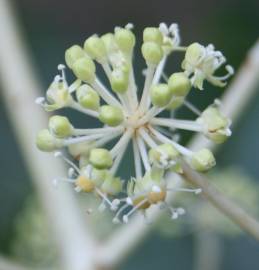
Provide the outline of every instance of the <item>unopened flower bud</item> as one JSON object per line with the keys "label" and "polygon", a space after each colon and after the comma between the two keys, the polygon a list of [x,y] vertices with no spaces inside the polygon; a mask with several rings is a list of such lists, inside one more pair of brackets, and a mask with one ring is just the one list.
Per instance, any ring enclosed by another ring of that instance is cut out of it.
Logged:
{"label": "unopened flower bud", "polygon": [[101,36],[101,40],[102,40],[106,49],[107,53],[111,53],[116,47],[117,46],[116,43],[115,39],[114,34],[110,33],[106,33],[108,34],[105,34]]}
{"label": "unopened flower bud", "polygon": [[168,85],[171,92],[173,96],[186,96],[189,92],[191,88],[191,83],[187,76],[182,72],[178,72],[171,75],[168,81]]}
{"label": "unopened flower bud", "polygon": [[100,107],[99,116],[100,121],[110,126],[117,126],[122,123],[123,119],[124,121],[124,116],[122,111],[119,107],[108,105],[104,105]]}
{"label": "unopened flower bud", "polygon": [[127,72],[120,68],[117,68],[112,71],[112,72],[110,81],[113,92],[114,91],[118,93],[123,93],[127,90],[129,82],[129,76],[128,72]]}
{"label": "unopened flower bud", "polygon": [[151,100],[154,106],[161,107],[165,107],[170,101],[172,97],[172,96],[171,92],[167,84],[159,84],[151,87]]}
{"label": "unopened flower bud", "polygon": [[68,146],[68,151],[73,157],[77,159],[78,158],[82,155],[84,156],[88,156],[90,151],[93,147],[94,146],[94,142],[90,141],[84,141],[86,142],[75,143],[77,144],[72,144]]}
{"label": "unopened flower bud", "polygon": [[122,190],[122,182],[119,177],[114,177],[113,175],[108,173],[106,176],[105,180],[102,185],[101,188],[101,190],[105,193],[109,195],[115,195],[121,192]]}
{"label": "unopened flower bud", "polygon": [[94,81],[95,77],[95,70],[96,70],[94,62],[89,57],[86,57],[78,59],[74,64],[73,63],[72,69],[76,77],[79,79],[90,83]]}
{"label": "unopened flower bud", "polygon": [[82,48],[78,45],[73,45],[73,46],[66,50],[65,55],[65,61],[68,67],[71,68],[72,68],[73,64],[79,59],[84,57],[85,55],[85,54]]}
{"label": "unopened flower bud", "polygon": [[105,60],[106,56],[106,49],[103,40],[96,35],[94,35],[85,40],[84,49],[88,55],[99,62],[101,62]]}
{"label": "unopened flower bud", "polygon": [[115,39],[118,46],[123,52],[127,53],[131,53],[135,45],[135,35],[129,29],[121,28],[116,28],[115,31]]}
{"label": "unopened flower bud", "polygon": [[62,144],[60,140],[55,138],[49,131],[48,129],[44,129],[38,132],[36,139],[36,144],[39,150],[46,152],[51,152],[57,149],[62,146]]}
{"label": "unopened flower bud", "polygon": [[206,171],[210,169],[216,165],[216,162],[214,157],[212,153],[209,149],[204,148],[204,149],[194,153],[191,158],[190,163],[192,168],[198,171],[202,171],[200,172]]}
{"label": "unopened flower bud", "polygon": [[82,107],[93,110],[98,110],[98,109],[100,106],[100,98],[97,92],[88,85],[84,84],[79,87],[76,92],[76,96],[78,101]]}
{"label": "unopened flower bud", "polygon": [[158,44],[158,45],[162,45],[163,41],[163,36],[159,28],[153,27],[148,27],[144,29],[143,34],[143,38],[144,42],[154,42]]}
{"label": "unopened flower bud", "polygon": [[89,160],[90,162],[95,168],[100,169],[105,169],[111,167],[113,162],[112,157],[110,153],[107,149],[103,148],[95,148],[90,151],[90,155]]}
{"label": "unopened flower bud", "polygon": [[163,52],[161,46],[154,42],[144,42],[141,49],[142,53],[142,54],[148,65],[157,65],[161,60],[163,56]]}
{"label": "unopened flower bud", "polygon": [[49,129],[50,131],[55,137],[60,138],[65,138],[71,136],[73,132],[73,127],[67,117],[56,115],[54,116],[52,116],[49,120]]}

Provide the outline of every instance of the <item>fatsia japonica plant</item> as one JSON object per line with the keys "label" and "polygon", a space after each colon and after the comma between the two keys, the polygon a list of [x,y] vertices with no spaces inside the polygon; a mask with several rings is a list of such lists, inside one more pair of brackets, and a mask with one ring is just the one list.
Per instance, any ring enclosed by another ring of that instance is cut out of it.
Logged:
{"label": "fatsia japonica plant", "polygon": [[[88,193],[101,198],[100,211],[108,207],[116,213],[112,221],[127,223],[131,215],[138,210],[145,215],[145,210],[154,205],[164,206],[169,209],[173,220],[186,212],[183,208],[174,208],[165,201],[169,192],[182,191],[198,193],[203,190],[176,187],[170,184],[169,173],[182,174],[182,159],[194,170],[201,172],[209,171],[216,163],[213,153],[208,149],[204,148],[194,152],[179,143],[178,129],[201,133],[210,140],[218,144],[223,143],[231,134],[230,126],[231,121],[220,112],[220,102],[216,101],[202,112],[186,100],[189,92],[203,90],[205,80],[218,87],[224,87],[227,79],[233,74],[233,67],[226,65],[227,74],[219,77],[214,73],[225,64],[226,60],[222,53],[216,50],[212,44],[204,46],[196,42],[186,46],[181,46],[178,24],[167,25],[162,23],[157,27],[148,27],[144,29],[141,51],[146,63],[146,68],[143,73],[145,77],[143,90],[135,81],[133,63],[135,40],[132,23],[122,27],[115,27],[114,32],[99,36],[95,34],[87,38],[83,46],[74,45],[65,51],[65,65],[61,64],[57,66],[60,74],[55,76],[44,97],[37,98],[36,103],[40,105],[47,111],[54,111],[67,107],[74,109],[95,118],[101,123],[101,127],[80,129],[75,127],[66,116],[56,115],[50,117],[48,128],[40,131],[37,136],[36,143],[39,149],[46,152],[54,152],[55,157],[61,157],[69,164],[68,177],[57,177],[55,183],[62,181],[70,182],[74,186],[76,191]],[[129,147],[133,147],[134,161],[134,171],[127,180],[122,180],[117,171]],[[166,62],[173,53],[183,53],[182,63],[178,71],[168,75],[163,72]],[[197,115],[196,120],[176,119],[171,112],[176,110],[184,105]],[[96,63],[102,67],[109,81],[109,86],[102,83],[96,73]],[[76,80],[70,84],[67,80],[65,73],[66,66],[73,72]],[[72,159],[67,158],[59,149],[67,148]],[[109,142],[114,142],[111,148]]]}

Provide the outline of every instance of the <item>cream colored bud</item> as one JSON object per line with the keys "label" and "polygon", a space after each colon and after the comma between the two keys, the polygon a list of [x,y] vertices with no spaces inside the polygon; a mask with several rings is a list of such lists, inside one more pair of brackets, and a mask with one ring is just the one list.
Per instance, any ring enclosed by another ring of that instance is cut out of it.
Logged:
{"label": "cream colored bud", "polygon": [[94,81],[95,77],[95,72],[96,70],[94,62],[88,57],[78,59],[72,66],[72,69],[76,77],[81,80],[91,83]]}
{"label": "cream colored bud", "polygon": [[143,34],[143,38],[144,42],[154,42],[158,44],[158,45],[162,45],[163,41],[163,36],[161,32],[158,28],[154,27],[148,27],[144,29]]}
{"label": "cream colored bud", "polygon": [[172,96],[171,92],[167,84],[159,84],[151,87],[151,100],[154,106],[161,107],[165,107],[170,101],[172,97]]}
{"label": "cream colored bud", "polygon": [[191,64],[195,65],[198,64],[202,57],[204,56],[205,50],[204,46],[198,43],[192,43],[192,44],[188,46],[185,55],[185,60]]}
{"label": "cream colored bud", "polygon": [[128,72],[125,72],[124,70],[120,68],[117,68],[112,71],[112,72],[110,81],[113,92],[114,91],[118,93],[124,93],[128,88],[129,80],[129,76]]}
{"label": "cream colored bud", "polygon": [[171,92],[173,96],[186,96],[189,92],[191,88],[191,83],[188,77],[182,72],[178,72],[171,75],[168,81],[168,85]]}
{"label": "cream colored bud", "polygon": [[84,84],[85,85],[81,85],[76,91],[76,96],[78,101],[82,107],[93,110],[98,110],[100,106],[100,98],[98,94],[93,88],[88,85]]}
{"label": "cream colored bud", "polygon": [[89,160],[90,162],[95,168],[100,169],[105,169],[111,167],[113,163],[112,157],[110,153],[107,149],[103,148],[95,148],[90,151],[90,155]]}
{"label": "cream colored bud", "polygon": [[161,46],[154,42],[144,42],[141,49],[142,53],[143,56],[146,61],[147,65],[157,65],[161,60],[163,56],[163,51],[161,47]]}
{"label": "cream colored bud", "polygon": [[79,59],[84,57],[85,55],[85,54],[82,48],[78,45],[73,45],[73,46],[66,50],[65,53],[65,61],[68,67],[71,68],[72,68],[73,64]]}
{"label": "cream colored bud", "polygon": [[131,53],[135,45],[135,36],[132,32],[131,30],[122,28],[116,28],[115,31],[115,39],[118,46],[123,52],[127,53]]}
{"label": "cream colored bud", "polygon": [[84,49],[88,55],[99,62],[101,62],[105,60],[106,58],[106,50],[105,45],[102,39],[97,36],[98,35],[94,35],[85,40]]}
{"label": "cream colored bud", "polygon": [[212,153],[209,149],[204,148],[204,149],[194,153],[191,158],[190,163],[191,167],[196,170],[201,172],[206,171],[210,169],[216,165],[216,162],[214,157]]}
{"label": "cream colored bud", "polygon": [[56,115],[54,116],[52,116],[49,120],[49,129],[50,131],[55,137],[60,138],[65,138],[71,136],[73,132],[73,127],[67,117]]}
{"label": "cream colored bud", "polygon": [[45,152],[51,152],[57,149],[62,146],[62,145],[61,141],[57,139],[50,133],[48,129],[44,129],[38,132],[36,139],[36,144],[38,149]]}
{"label": "cream colored bud", "polygon": [[100,107],[99,116],[100,121],[110,126],[117,126],[123,122],[124,118],[123,112],[122,111],[119,107],[108,105],[104,105]]}

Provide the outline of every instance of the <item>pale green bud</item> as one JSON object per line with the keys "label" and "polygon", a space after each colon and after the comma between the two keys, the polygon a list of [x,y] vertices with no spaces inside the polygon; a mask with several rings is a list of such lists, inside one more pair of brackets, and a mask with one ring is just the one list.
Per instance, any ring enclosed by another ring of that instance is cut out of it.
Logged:
{"label": "pale green bud", "polygon": [[192,44],[188,46],[185,55],[185,60],[191,64],[196,65],[201,59],[204,55],[205,51],[205,47],[198,43],[192,43]]}
{"label": "pale green bud", "polygon": [[102,39],[97,36],[98,35],[94,35],[85,40],[84,49],[89,56],[96,60],[100,62],[104,61],[106,58],[106,50],[105,45]]}
{"label": "pale green bud", "polygon": [[102,170],[94,168],[93,168],[91,172],[91,178],[93,182],[94,182],[97,187],[100,187],[103,183],[106,177],[107,173],[107,171],[106,170]]}
{"label": "pale green bud", "polygon": [[97,92],[88,85],[84,84],[85,85],[81,85],[76,91],[76,96],[78,101],[82,107],[93,110],[98,110],[100,106],[100,98]]}
{"label": "pale green bud", "polygon": [[214,157],[211,151],[205,148],[195,153],[194,153],[191,158],[190,163],[191,167],[196,170],[201,172],[206,171],[210,169],[216,165],[216,162]]}
{"label": "pale green bud", "polygon": [[84,57],[85,55],[85,54],[82,48],[78,45],[73,45],[73,46],[66,50],[65,53],[65,61],[68,67],[71,68],[72,68],[73,64],[79,59]]}
{"label": "pale green bud", "polygon": [[174,110],[180,107],[184,103],[184,99],[186,98],[180,96],[178,97],[173,97],[170,102],[167,106],[166,108],[169,110]]}
{"label": "pale green bud", "polygon": [[63,116],[56,115],[49,118],[49,129],[50,131],[55,137],[60,138],[65,138],[71,136],[73,132],[73,127],[70,122],[68,118]]}
{"label": "pale green bud", "polygon": [[154,27],[148,27],[144,29],[143,34],[143,38],[144,42],[154,42],[158,44],[158,45],[162,45],[163,41],[163,36],[161,32],[158,28]]}
{"label": "pale green bud", "polygon": [[89,57],[85,57],[79,59],[73,64],[72,69],[76,77],[81,80],[86,81],[90,83],[94,81],[95,77],[95,72],[96,70],[94,62]]}
{"label": "pale green bud", "polygon": [[168,85],[171,92],[173,96],[186,96],[189,92],[191,88],[191,83],[188,77],[182,72],[178,72],[171,75],[168,81]]}
{"label": "pale green bud", "polygon": [[106,49],[107,53],[110,53],[115,50],[117,46],[116,43],[115,39],[114,34],[110,33],[108,33],[101,36],[101,40],[102,40]]}
{"label": "pale green bud", "polygon": [[39,150],[46,152],[51,152],[61,147],[62,145],[62,144],[61,140],[57,139],[50,133],[48,129],[44,129],[38,132],[36,139],[36,144]]}
{"label": "pale green bud", "polygon": [[124,116],[122,111],[119,107],[108,105],[104,105],[100,107],[99,116],[99,120],[105,124],[109,125],[110,126],[117,126],[122,123],[123,119],[124,121]]}
{"label": "pale green bud", "polygon": [[120,68],[117,68],[112,71],[112,72],[110,81],[113,92],[114,91],[118,93],[123,93],[127,90],[129,82],[129,76],[128,72],[127,72]]}
{"label": "pale green bud", "polygon": [[94,146],[94,142],[90,141],[84,141],[86,142],[75,143],[77,144],[72,144],[68,146],[68,151],[73,157],[77,159],[78,157],[82,155],[84,156],[88,156],[90,151]]}
{"label": "pale green bud", "polygon": [[151,88],[151,100],[154,106],[161,107],[165,107],[170,101],[172,97],[172,94],[167,84],[159,84],[157,85],[153,85]]}
{"label": "pale green bud", "polygon": [[143,56],[146,61],[147,64],[156,65],[160,62],[163,56],[163,52],[161,46],[154,42],[144,42],[141,49],[142,53]]}
{"label": "pale green bud", "polygon": [[173,145],[169,144],[162,144],[154,148],[152,148],[149,152],[149,158],[150,162],[158,167],[163,168],[168,168],[175,165],[177,162],[177,158],[179,157],[179,153]]}
{"label": "pale green bud", "polygon": [[129,29],[121,28],[116,28],[115,31],[115,39],[118,46],[123,52],[127,53],[131,53],[135,45],[135,35]]}
{"label": "pale green bud", "polygon": [[104,193],[113,196],[111,195],[115,195],[121,192],[122,190],[122,182],[119,177],[114,177],[112,174],[108,173],[107,174],[105,180],[101,186],[101,189]]}
{"label": "pale green bud", "polygon": [[103,148],[95,148],[90,151],[89,161],[95,168],[100,169],[105,169],[111,167],[113,162],[112,157],[110,153],[107,149]]}
{"label": "pale green bud", "polygon": [[203,125],[205,135],[215,142],[216,143],[222,143],[231,135],[231,131],[229,128],[230,124],[230,120],[226,117],[222,115],[218,108],[215,106],[209,106],[202,114],[200,118],[197,121]]}

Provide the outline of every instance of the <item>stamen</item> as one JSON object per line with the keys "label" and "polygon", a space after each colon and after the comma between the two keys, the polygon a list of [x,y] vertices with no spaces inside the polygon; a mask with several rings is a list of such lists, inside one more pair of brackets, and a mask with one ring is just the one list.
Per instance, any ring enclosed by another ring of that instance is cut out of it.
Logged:
{"label": "stamen", "polygon": [[114,208],[114,206],[110,200],[108,198],[102,191],[97,188],[95,188],[96,193],[103,199],[103,202],[105,202],[109,205],[111,210],[114,211],[113,206]]}
{"label": "stamen", "polygon": [[71,161],[67,158],[60,152],[58,152],[58,151],[54,153],[54,157],[58,158],[58,157],[62,158],[65,162],[74,168],[79,175],[80,173],[80,169]]}

